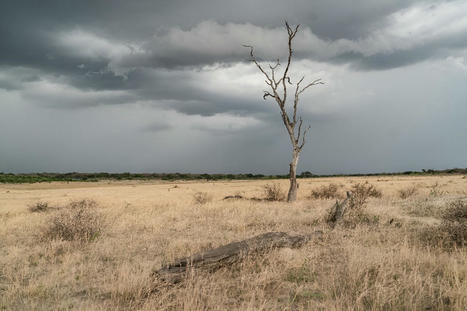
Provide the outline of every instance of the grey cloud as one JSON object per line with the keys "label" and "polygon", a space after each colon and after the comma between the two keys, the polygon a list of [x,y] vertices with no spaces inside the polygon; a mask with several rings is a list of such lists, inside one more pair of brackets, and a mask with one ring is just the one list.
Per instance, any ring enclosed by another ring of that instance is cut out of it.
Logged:
{"label": "grey cloud", "polygon": [[14,90],[16,90],[20,89],[20,85],[16,83],[15,82],[15,81],[8,80],[3,78],[0,78],[0,89],[3,89],[9,91]]}
{"label": "grey cloud", "polygon": [[102,105],[115,105],[138,101],[135,95],[119,90],[110,91],[106,90],[98,91],[88,91],[75,88],[66,85],[45,80],[28,83],[21,92],[21,96],[26,100],[41,106],[54,108],[67,109],[87,108]]}
{"label": "grey cloud", "polygon": [[[457,1],[452,3],[441,3],[435,7],[424,4],[416,5],[391,15],[382,26],[357,39],[342,38],[335,40],[323,40],[305,25],[295,40],[296,55],[301,58],[309,58],[326,62],[342,62],[346,60],[351,63],[364,64],[361,68],[374,69],[392,68],[418,62],[431,57],[446,57],[446,48],[459,49],[467,47],[467,21],[463,13],[467,8],[464,2]],[[283,56],[286,50],[284,47],[285,35],[283,28],[266,28],[251,24],[221,24],[211,21],[205,21],[187,30],[176,28],[170,29],[167,33],[155,36],[152,40],[143,45],[144,53],[131,55],[135,64],[139,61],[149,66],[164,67],[191,66],[223,62],[237,62],[244,59],[246,53],[239,48],[243,42],[255,46],[257,56],[270,60]],[[380,60],[385,65],[372,67],[373,59]],[[419,19],[430,20],[424,26],[418,27]]]}
{"label": "grey cloud", "polygon": [[122,0],[44,1],[36,2],[17,0],[3,3],[0,14],[0,145],[9,147],[0,149],[0,171],[146,171],[235,172],[285,173],[289,159],[289,144],[275,102],[262,100],[263,78],[250,63],[246,62],[249,53],[240,44],[253,44],[260,59],[268,60],[283,56],[286,51],[283,18],[303,26],[296,40],[293,72],[324,78],[326,84],[303,95],[300,113],[311,125],[310,139],[302,156],[300,169],[321,173],[380,171],[466,166],[467,151],[465,147],[465,84],[467,69],[465,1],[411,1],[393,0],[344,2],[337,0],[256,1],[240,0],[232,2],[213,0],[180,1]]}
{"label": "grey cloud", "polygon": [[156,122],[158,123],[152,123],[142,127],[142,131],[147,132],[161,132],[169,129],[173,127],[170,124],[161,122]]}
{"label": "grey cloud", "polygon": [[[292,22],[301,22],[303,27],[311,27],[315,38],[310,43],[326,46],[338,39],[357,40],[387,26],[387,15],[411,5],[414,1],[381,1],[374,3],[359,1],[348,4],[301,0],[285,4],[279,1],[273,5],[268,1],[259,1],[254,4],[244,1],[228,4],[210,0],[192,2],[168,1],[113,1],[111,11],[105,1],[42,1],[40,6],[32,5],[27,1],[16,1],[5,5],[0,19],[3,43],[0,52],[0,63],[11,65],[27,65],[62,74],[80,76],[81,72],[77,66],[84,63],[96,73],[105,68],[112,62],[111,58],[103,56],[99,59],[75,55],[62,46],[57,45],[56,39],[59,33],[75,31],[77,27],[86,33],[125,45],[136,44],[145,48],[144,53],[129,55],[117,61],[124,67],[138,66],[173,67],[200,65],[216,62],[233,62],[245,60],[246,54],[239,44],[248,43],[258,45],[260,54],[268,58],[274,58],[278,49],[276,36],[283,34],[282,19],[290,17]],[[210,44],[195,39],[188,45],[177,46],[178,36],[186,32],[185,40],[190,38],[194,31],[198,31],[198,38],[204,39],[214,36],[209,27],[202,28],[204,20],[220,21],[220,27],[214,22],[211,28],[218,30]],[[302,55],[306,57],[316,57],[321,60],[330,61],[334,52],[325,50],[317,53],[312,45],[310,50]],[[108,76],[109,81],[95,87],[117,87],[119,80]],[[89,46],[75,47],[72,51],[87,50]],[[244,22],[258,27],[245,27]],[[263,34],[269,34],[268,38],[262,38]],[[268,14],[263,13],[267,6]],[[234,30],[243,27],[243,31]]]}

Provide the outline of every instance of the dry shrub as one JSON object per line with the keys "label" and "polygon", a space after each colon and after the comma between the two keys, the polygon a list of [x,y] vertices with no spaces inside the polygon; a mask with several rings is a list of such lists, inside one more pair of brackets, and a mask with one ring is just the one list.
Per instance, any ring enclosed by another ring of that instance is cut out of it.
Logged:
{"label": "dry shrub", "polygon": [[267,184],[263,187],[264,189],[265,200],[270,201],[281,201],[285,200],[285,194],[282,190],[279,184]]}
{"label": "dry shrub", "polygon": [[325,217],[325,221],[333,228],[337,223],[341,222],[344,227],[348,227],[355,228],[358,224],[373,225],[377,225],[379,222],[379,216],[375,215],[371,215],[364,211],[364,207],[366,206],[366,201],[372,192],[374,188],[371,186],[356,184],[353,188],[358,190],[351,192],[347,192],[347,198],[341,202],[337,201],[330,209]]}
{"label": "dry shrub", "polygon": [[345,228],[355,228],[359,225],[373,226],[377,226],[380,222],[380,217],[376,215],[367,213],[367,212],[360,210],[356,210],[352,211],[352,210],[343,218],[342,222],[342,226]]}
{"label": "dry shrub", "polygon": [[95,209],[97,206],[97,202],[93,200],[87,199],[82,199],[84,200],[71,201],[73,202],[69,203],[67,207],[73,209]]}
{"label": "dry shrub", "polygon": [[367,182],[363,183],[358,183],[353,185],[351,189],[351,194],[349,200],[349,206],[351,210],[356,210],[361,209],[365,206],[367,202],[370,197],[378,198],[382,198],[382,192]]}
{"label": "dry shrub", "polygon": [[83,242],[90,242],[96,239],[102,231],[103,227],[103,223],[100,215],[96,212],[95,207],[97,206],[96,202],[89,200],[83,200],[79,201],[74,201],[65,207],[55,215],[51,217],[48,226],[43,233],[43,238],[49,240],[59,240]]}
{"label": "dry shrub", "polygon": [[413,186],[403,189],[401,189],[398,191],[400,199],[406,199],[416,194],[418,191],[417,187]]}
{"label": "dry shrub", "polygon": [[429,195],[435,197],[439,197],[445,194],[445,191],[441,190],[441,187],[437,181],[436,183],[429,187],[430,191]]}
{"label": "dry shrub", "polygon": [[442,220],[440,225],[436,226],[425,226],[421,228],[416,228],[414,231],[417,237],[421,243],[426,245],[443,248],[451,248],[455,246],[463,247],[466,243],[467,231],[467,204],[463,201],[459,200],[450,203],[440,214]]}
{"label": "dry shrub", "polygon": [[39,202],[34,203],[36,204],[29,205],[28,210],[33,213],[44,212],[50,211],[49,210],[53,207],[49,206],[48,202],[43,202],[39,201]]}
{"label": "dry shrub", "polygon": [[442,215],[442,222],[439,228],[441,232],[443,232],[448,243],[454,244],[458,246],[464,246],[466,241],[467,233],[467,205],[465,201],[457,200],[459,201],[452,202]]}
{"label": "dry shrub", "polygon": [[339,198],[340,196],[338,192],[338,185],[331,183],[331,184],[322,186],[318,189],[312,190],[310,197],[312,199],[332,199]]}
{"label": "dry shrub", "polygon": [[403,204],[404,208],[409,215],[419,217],[431,217],[440,218],[445,207],[445,200],[437,200],[429,199],[425,198],[425,199],[414,201],[409,204]]}
{"label": "dry shrub", "polygon": [[212,198],[208,193],[204,192],[198,192],[193,195],[193,199],[196,204],[200,204],[202,205],[212,201]]}

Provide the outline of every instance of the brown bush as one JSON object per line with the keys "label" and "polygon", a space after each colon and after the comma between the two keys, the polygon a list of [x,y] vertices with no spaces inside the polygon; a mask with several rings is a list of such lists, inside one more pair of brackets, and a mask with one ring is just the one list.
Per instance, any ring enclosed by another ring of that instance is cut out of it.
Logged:
{"label": "brown bush", "polygon": [[338,192],[338,185],[332,183],[328,185],[324,185],[317,189],[313,190],[312,191],[310,197],[312,199],[332,199],[339,198],[340,196]]}
{"label": "brown bush", "polygon": [[400,189],[398,192],[401,199],[406,199],[414,195],[418,192],[418,189],[414,186],[412,186],[404,189]]}
{"label": "brown bush", "polygon": [[465,201],[457,200],[459,201],[452,202],[442,215],[442,222],[439,228],[445,235],[446,239],[450,242],[459,246],[464,246],[466,241],[467,233],[467,205]]}
{"label": "brown bush", "polygon": [[351,194],[349,200],[349,205],[350,209],[354,210],[361,209],[365,206],[367,202],[370,197],[381,198],[383,193],[367,182],[364,183],[358,183],[353,185],[351,189]]}
{"label": "brown bush", "polygon": [[204,192],[198,192],[193,195],[193,199],[196,204],[200,204],[202,205],[212,201],[212,198],[208,193]]}
{"label": "brown bush", "polygon": [[74,201],[68,205],[55,215],[50,218],[48,228],[47,226],[43,233],[43,238],[49,240],[59,240],[85,242],[90,242],[96,239],[102,231],[103,227],[103,223],[100,215],[95,211],[96,203],[90,200]]}
{"label": "brown bush", "polygon": [[444,202],[431,200],[425,198],[425,199],[414,201],[407,205],[403,205],[408,214],[412,216],[421,217],[431,217],[440,218],[443,210],[445,209]]}
{"label": "brown bush", "polygon": [[425,226],[415,231],[418,235],[420,241],[425,244],[437,247],[448,248],[455,246],[463,247],[466,243],[467,231],[467,205],[465,201],[458,200],[450,203],[446,209],[441,214],[442,223],[437,226]]}
{"label": "brown bush", "polygon": [[270,201],[281,201],[285,200],[285,194],[282,190],[279,184],[267,184],[263,187],[264,189],[265,200]]}
{"label": "brown bush", "polygon": [[93,200],[87,199],[82,199],[84,200],[71,201],[73,202],[69,203],[67,207],[73,209],[93,209],[97,207],[97,202]]}

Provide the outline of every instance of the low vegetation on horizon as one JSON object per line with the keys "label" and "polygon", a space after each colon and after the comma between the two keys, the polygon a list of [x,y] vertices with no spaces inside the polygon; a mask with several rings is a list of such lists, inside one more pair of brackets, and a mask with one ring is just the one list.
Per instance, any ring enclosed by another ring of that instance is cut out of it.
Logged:
{"label": "low vegetation on horizon", "polygon": [[[465,247],[467,228],[467,180],[461,175],[437,176],[399,176],[350,177],[300,179],[298,200],[293,203],[284,202],[288,180],[213,181],[189,182],[152,182],[70,184],[0,185],[0,310],[313,310],[465,310],[467,306],[467,254]],[[274,248],[261,253],[249,255],[216,270],[203,268],[189,269],[175,285],[162,279],[153,273],[179,259],[233,242],[245,240],[268,232],[285,232],[293,236],[309,236],[315,232],[323,232],[297,247]],[[336,217],[335,207],[342,207],[346,203],[347,209]]]}
{"label": "low vegetation on horizon", "polygon": [[[127,172],[121,173],[108,173],[104,172],[94,173],[81,173],[77,172],[61,173],[34,173],[22,174],[6,173],[0,172],[0,183],[26,183],[49,182],[97,182],[103,180],[115,180],[119,181],[126,180],[160,180],[169,181],[192,180],[238,180],[285,179],[289,178],[289,174],[281,175],[270,175],[246,173],[242,174],[209,174],[205,173],[201,174],[183,173],[131,173]],[[298,175],[297,178],[311,178],[357,176],[383,176],[406,175],[424,176],[427,175],[467,175],[467,168],[455,168],[442,170],[425,169],[421,171],[388,172],[361,174],[344,174],[324,175],[314,174],[308,171],[305,171]]]}

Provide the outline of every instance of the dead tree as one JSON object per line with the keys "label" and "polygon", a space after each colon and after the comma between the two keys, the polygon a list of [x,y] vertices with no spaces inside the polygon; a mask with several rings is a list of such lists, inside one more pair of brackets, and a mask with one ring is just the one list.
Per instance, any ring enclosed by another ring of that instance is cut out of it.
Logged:
{"label": "dead tree", "polygon": [[[286,28],[288,35],[288,56],[286,65],[284,71],[280,74],[276,71],[280,65],[279,58],[274,65],[269,65],[269,70],[265,69],[258,61],[255,55],[253,46],[245,45],[243,46],[250,48],[250,54],[251,60],[258,68],[266,78],[265,82],[269,86],[269,90],[264,91],[263,99],[265,100],[269,97],[273,98],[278,105],[283,122],[289,135],[292,146],[293,155],[289,170],[290,186],[288,193],[287,201],[291,202],[296,200],[297,192],[296,170],[301,150],[305,144],[306,135],[310,127],[302,128],[303,121],[301,117],[297,116],[297,112],[300,95],[311,86],[323,84],[322,79],[317,79],[305,85],[301,85],[305,78],[304,76],[294,84],[289,75],[289,71],[293,55],[292,42],[296,35],[300,25],[292,29],[286,21],[285,23]],[[286,102],[287,104],[287,89],[288,85],[295,88],[292,100],[293,111],[291,116],[287,111]]]}

